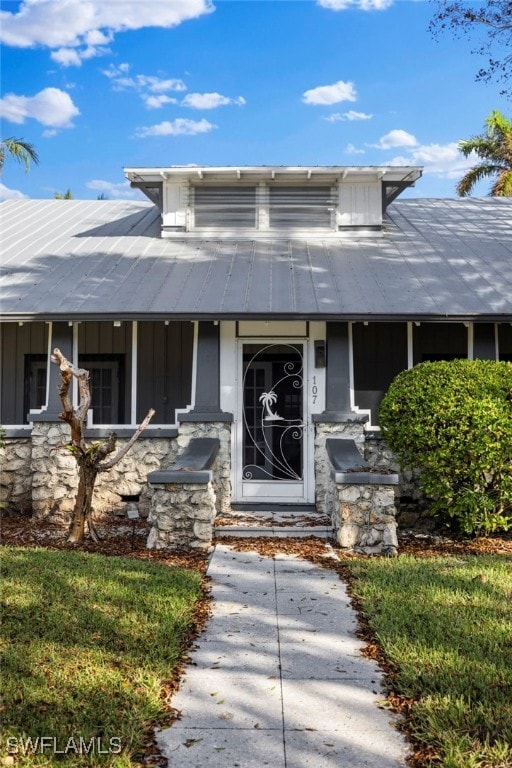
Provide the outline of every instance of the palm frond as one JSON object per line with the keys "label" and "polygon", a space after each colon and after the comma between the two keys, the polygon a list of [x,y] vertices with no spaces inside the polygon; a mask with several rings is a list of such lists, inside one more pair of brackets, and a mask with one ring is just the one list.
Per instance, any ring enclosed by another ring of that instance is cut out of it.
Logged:
{"label": "palm frond", "polygon": [[480,164],[470,169],[462,178],[458,183],[456,187],[457,194],[461,197],[469,196],[475,185],[481,180],[490,176],[494,176],[498,173],[503,172],[503,168],[495,164]]}
{"label": "palm frond", "polygon": [[474,153],[482,162],[471,168],[458,183],[456,189],[459,196],[466,196],[470,195],[476,183],[487,177],[498,177],[491,188],[490,195],[495,196],[511,195],[510,188],[509,173],[512,173],[512,121],[497,110],[493,110],[485,121],[486,127],[485,133],[460,141],[458,147],[461,153],[468,158]]}
{"label": "palm frond", "polygon": [[7,155],[17,162],[24,165],[27,172],[32,161],[35,165],[39,163],[39,156],[34,146],[20,138],[12,137],[8,137],[0,142],[0,170],[2,169]]}
{"label": "palm frond", "polygon": [[504,170],[499,174],[498,178],[492,187],[490,193],[493,196],[504,196],[502,197],[512,196],[512,169]]}

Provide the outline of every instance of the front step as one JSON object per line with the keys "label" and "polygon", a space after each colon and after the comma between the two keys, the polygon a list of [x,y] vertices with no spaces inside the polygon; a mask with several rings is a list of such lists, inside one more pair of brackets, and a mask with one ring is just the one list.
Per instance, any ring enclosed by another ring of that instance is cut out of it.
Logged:
{"label": "front step", "polygon": [[292,527],[279,527],[257,526],[250,527],[242,526],[215,526],[214,530],[215,538],[219,539],[230,537],[240,538],[259,537],[294,538],[316,537],[326,540],[332,540],[333,536],[333,531],[332,527],[312,526],[306,528]]}
{"label": "front step", "polygon": [[327,516],[316,512],[314,505],[290,505],[278,504],[272,505],[238,504],[233,505],[229,513],[217,518],[214,529],[216,538],[229,537],[261,537],[302,538],[312,536],[328,540],[332,538],[333,530],[331,522]]}

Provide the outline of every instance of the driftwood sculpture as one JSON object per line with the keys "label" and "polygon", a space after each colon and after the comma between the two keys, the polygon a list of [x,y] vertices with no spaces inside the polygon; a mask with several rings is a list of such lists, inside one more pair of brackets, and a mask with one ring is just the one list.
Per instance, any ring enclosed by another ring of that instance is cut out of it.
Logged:
{"label": "driftwood sculpture", "polygon": [[[51,357],[52,362],[58,365],[60,370],[60,380],[59,393],[64,410],[60,415],[61,419],[68,423],[71,429],[71,441],[68,447],[75,457],[78,466],[79,482],[68,538],[69,543],[77,543],[84,540],[86,520],[90,536],[97,542],[99,538],[92,517],[92,499],[96,478],[98,473],[107,471],[117,464],[127,453],[148,425],[155,412],[152,408],[130,439],[111,459],[106,458],[115,452],[117,436],[112,432],[106,441],[93,443],[88,446],[85,440],[85,428],[87,420],[87,414],[91,404],[91,397],[89,381],[89,371],[76,367],[63,356],[59,349],[55,348]],[[73,407],[70,391],[73,376],[78,380],[79,402],[77,409]]]}

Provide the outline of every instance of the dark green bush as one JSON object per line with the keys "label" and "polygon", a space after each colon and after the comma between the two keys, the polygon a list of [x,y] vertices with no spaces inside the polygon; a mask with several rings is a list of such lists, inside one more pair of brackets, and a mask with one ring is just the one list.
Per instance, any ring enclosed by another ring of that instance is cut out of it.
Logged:
{"label": "dark green bush", "polygon": [[420,469],[420,487],[430,501],[433,514],[451,527],[469,534],[480,534],[510,528],[512,520],[512,363],[477,360],[455,360],[448,362],[423,363],[398,375],[392,383],[381,404],[380,423],[386,440],[404,469]]}

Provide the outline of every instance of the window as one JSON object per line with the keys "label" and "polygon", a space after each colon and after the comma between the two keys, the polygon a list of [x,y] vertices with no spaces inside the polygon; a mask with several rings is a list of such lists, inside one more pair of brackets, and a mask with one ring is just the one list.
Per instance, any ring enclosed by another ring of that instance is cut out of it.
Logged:
{"label": "window", "polygon": [[24,392],[24,406],[25,422],[28,422],[27,415],[29,410],[37,410],[42,408],[46,403],[47,363],[46,355],[26,354],[25,359]]}
{"label": "window", "polygon": [[[124,422],[124,386],[125,382],[123,354],[108,355],[104,354],[86,354],[79,356],[79,366],[88,370],[90,374],[90,386],[92,399],[91,408],[95,424],[120,424]],[[46,403],[46,388],[47,364],[46,357],[41,355],[25,355],[25,377],[24,412],[28,422],[27,416],[30,410],[40,409]]]}
{"label": "window", "polygon": [[98,424],[106,424],[121,423],[123,419],[119,401],[120,397],[120,360],[103,360],[93,359],[88,362],[81,358],[80,365],[90,371],[90,383],[92,398],[92,406],[94,422]]}

